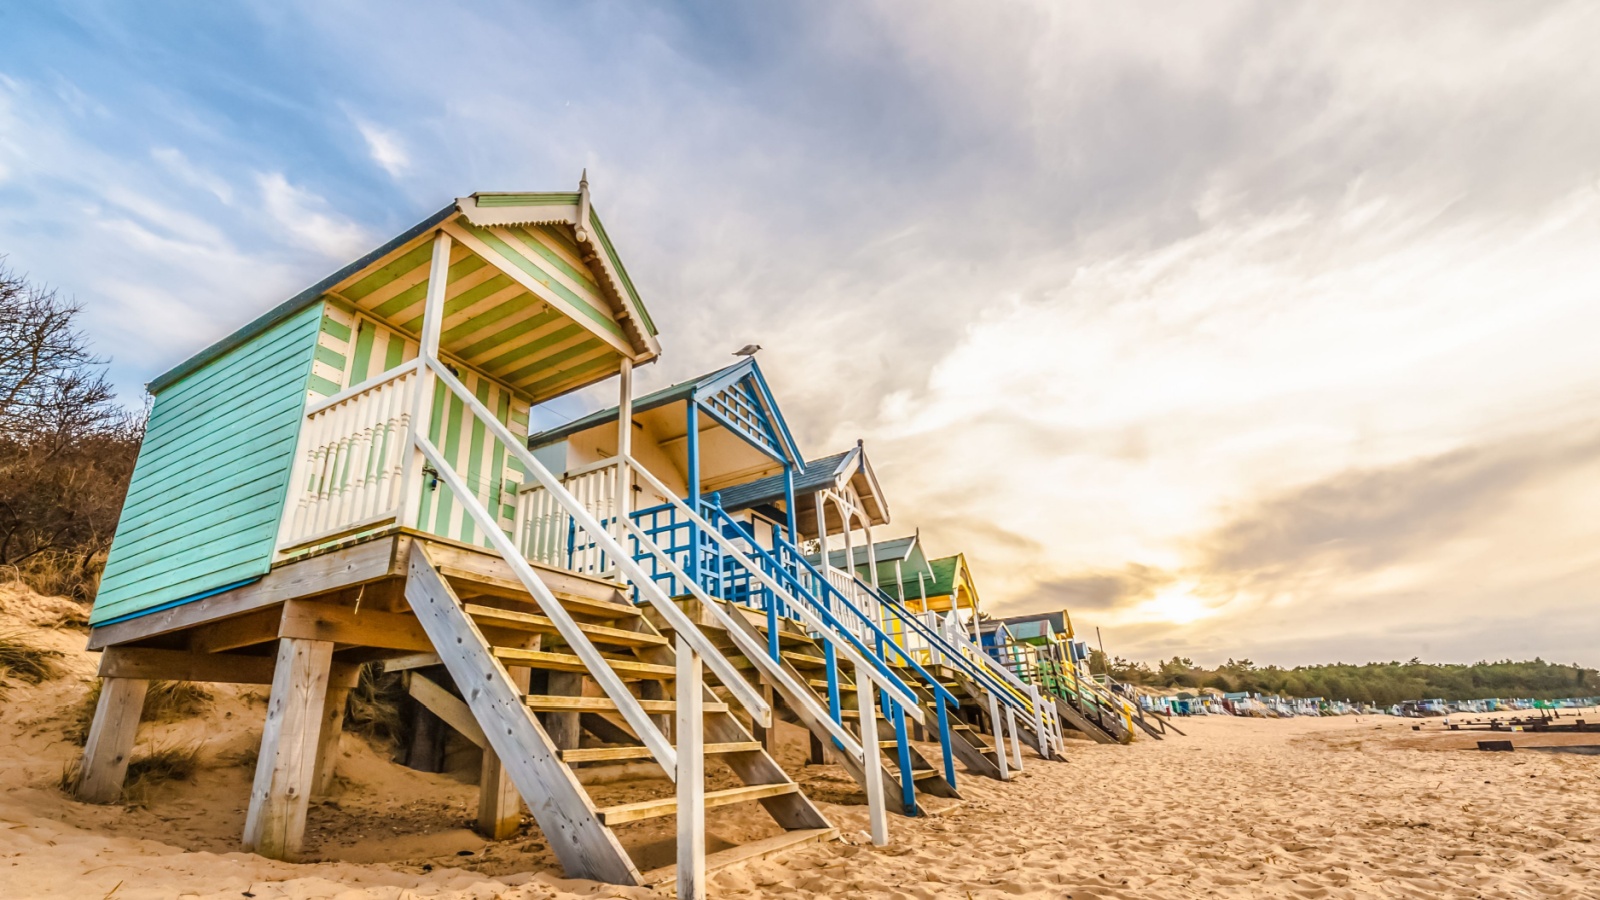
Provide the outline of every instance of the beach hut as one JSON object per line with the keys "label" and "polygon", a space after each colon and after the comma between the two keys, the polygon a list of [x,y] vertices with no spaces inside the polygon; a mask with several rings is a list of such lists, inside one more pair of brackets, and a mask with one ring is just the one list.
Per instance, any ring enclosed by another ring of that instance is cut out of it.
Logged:
{"label": "beach hut", "polygon": [[[784,833],[762,853],[837,833],[735,714],[770,726],[772,704],[723,650],[682,611],[635,558],[664,552],[657,539],[632,527],[632,484],[657,485],[631,454],[632,369],[660,354],[655,326],[590,200],[586,181],[573,193],[477,193],[457,200],[154,380],[152,414],[91,619],[90,648],[100,650],[102,686],[76,790],[87,801],[117,799],[150,679],[259,683],[271,686],[244,830],[245,845],[263,855],[293,859],[301,850],[308,803],[329,784],[346,694],[364,662],[410,673],[410,695],[483,748],[478,825],[491,836],[514,830],[524,801],[568,875],[627,885],[677,879],[681,896],[699,896],[703,870],[739,855],[705,853],[705,809],[757,800]],[[524,444],[531,406],[614,377],[623,412],[614,431],[615,510],[605,523]],[[573,767],[599,760],[634,760],[659,767],[658,795],[608,803],[577,778]],[[530,519],[552,505],[562,508],[575,546],[593,544],[606,562],[556,565],[518,545]],[[677,816],[677,868],[642,872],[625,843],[627,823]],[[794,678],[740,632],[759,679],[787,691]],[[615,724],[608,747],[580,743],[573,717],[602,714]],[[734,788],[705,791],[707,761],[731,771]],[[864,756],[859,738],[841,728],[829,733],[844,755]],[[728,399],[730,421],[749,412]],[[725,693],[707,695],[707,678]]]}
{"label": "beach hut", "polygon": [[[632,404],[631,453],[641,463],[629,533],[637,563],[704,628],[718,630],[706,611],[724,604],[753,613],[748,624],[773,662],[793,668],[804,704],[783,695],[783,708],[811,731],[813,759],[820,763],[841,728],[850,728],[864,746],[881,745],[885,761],[841,762],[863,786],[880,781],[891,809],[915,815],[917,792],[956,798],[956,753],[976,752],[961,735],[952,736],[947,717],[958,701],[935,676],[886,652],[891,643],[870,585],[856,585],[849,569],[833,570],[826,554],[804,554],[801,544],[841,542],[848,557],[864,533],[863,548],[871,543],[871,529],[888,523],[888,507],[861,443],[836,455],[804,460],[760,365],[751,357],[639,398]],[[620,407],[605,409],[531,436],[532,451],[561,471],[564,483],[602,522],[615,515],[615,447]],[[530,556],[604,575],[616,562],[579,535],[571,517],[545,497],[534,498],[534,512],[517,526]],[[912,745],[912,727],[925,728],[939,740],[943,765],[936,765]],[[894,733],[891,740],[876,739],[879,718]],[[844,665],[846,649],[866,666]],[[877,708],[879,716],[862,716],[862,708]],[[660,553],[637,543],[646,537]]]}

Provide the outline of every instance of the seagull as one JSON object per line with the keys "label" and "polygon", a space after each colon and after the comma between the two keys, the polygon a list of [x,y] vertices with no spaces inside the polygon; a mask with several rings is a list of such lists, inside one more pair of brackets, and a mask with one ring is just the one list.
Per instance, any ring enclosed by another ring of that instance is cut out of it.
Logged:
{"label": "seagull", "polygon": [[758,344],[748,344],[733,354],[737,356],[752,357],[763,348]]}

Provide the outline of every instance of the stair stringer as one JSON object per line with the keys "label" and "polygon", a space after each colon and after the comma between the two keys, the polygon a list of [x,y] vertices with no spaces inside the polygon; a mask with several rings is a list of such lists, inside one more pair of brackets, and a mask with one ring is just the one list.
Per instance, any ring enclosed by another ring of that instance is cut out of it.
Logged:
{"label": "stair stringer", "polygon": [[1085,716],[1070,703],[1062,698],[1056,697],[1055,702],[1058,712],[1066,722],[1099,744],[1113,744],[1118,743],[1116,738],[1104,730],[1096,723]]}
{"label": "stair stringer", "polygon": [[642,885],[642,876],[612,831],[600,821],[596,808],[572,772],[561,760],[548,735],[524,706],[516,684],[494,656],[477,625],[467,616],[452,589],[431,563],[421,543],[413,543],[407,563],[406,598],[491,746],[547,839],[568,877],[589,879],[622,885]]}

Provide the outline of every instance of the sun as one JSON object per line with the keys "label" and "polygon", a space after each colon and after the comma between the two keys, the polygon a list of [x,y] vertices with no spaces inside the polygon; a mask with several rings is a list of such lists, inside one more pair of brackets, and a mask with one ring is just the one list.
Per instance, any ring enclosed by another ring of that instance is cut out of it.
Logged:
{"label": "sun", "polygon": [[1189,585],[1174,585],[1158,592],[1155,596],[1141,604],[1137,609],[1142,618],[1168,622],[1175,624],[1188,624],[1214,615],[1216,610],[1189,592]]}

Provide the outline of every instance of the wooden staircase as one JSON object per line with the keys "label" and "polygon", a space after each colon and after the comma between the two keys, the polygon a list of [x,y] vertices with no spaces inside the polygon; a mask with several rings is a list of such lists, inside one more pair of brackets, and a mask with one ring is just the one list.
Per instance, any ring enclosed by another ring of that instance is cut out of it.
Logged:
{"label": "wooden staircase", "polygon": [[[667,769],[660,746],[652,746],[635,724],[642,713],[651,725],[663,725],[680,711],[677,690],[678,662],[672,638],[664,635],[612,585],[597,581],[584,593],[549,593],[561,610],[548,609],[521,584],[463,571],[438,570],[419,543],[411,548],[405,594],[450,677],[454,692],[415,674],[411,694],[493,757],[509,786],[527,805],[568,875],[632,886],[673,880],[673,866],[640,871],[614,828],[679,813],[676,795],[609,805],[597,804],[574,770],[583,764],[626,761],[653,762]],[[758,802],[783,830],[783,835],[706,855],[706,870],[838,835],[836,830],[714,692],[702,685],[703,758],[726,765],[740,785],[703,793],[704,808]],[[585,716],[600,716],[606,741],[583,747],[580,742]],[[582,687],[589,678],[602,686],[601,696],[585,693]]]}
{"label": "wooden staircase", "polygon": [[[809,729],[814,739],[814,746],[829,747],[834,739],[816,713],[831,709],[826,650],[814,637],[792,620],[779,619],[779,663],[808,689],[810,703],[788,701],[779,711],[785,720]],[[893,737],[892,723],[880,705],[878,710],[879,734],[887,730],[891,737],[878,739],[879,753],[887,765],[879,768],[887,807],[905,815],[917,815],[917,810],[904,802],[904,793],[899,773],[902,765],[900,742]],[[737,668],[756,678],[755,663],[743,654],[723,625],[722,617],[708,615],[700,600],[693,596],[677,597],[677,603],[695,625],[713,639]],[[915,792],[941,798],[960,799],[958,791],[938,768],[908,741],[905,749],[906,762],[912,772]],[[862,732],[858,685],[848,666],[836,666],[840,722],[859,740]],[[722,607],[738,627],[742,627],[764,647],[770,646],[767,618],[759,611],[724,601]],[[828,754],[864,786],[865,770],[842,754]],[[908,680],[910,685],[925,707],[932,702],[932,695]],[[810,708],[810,716],[801,707]]]}

